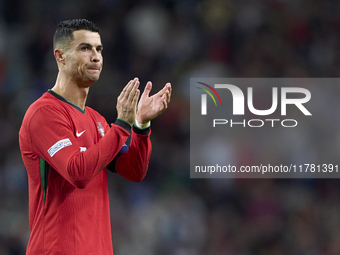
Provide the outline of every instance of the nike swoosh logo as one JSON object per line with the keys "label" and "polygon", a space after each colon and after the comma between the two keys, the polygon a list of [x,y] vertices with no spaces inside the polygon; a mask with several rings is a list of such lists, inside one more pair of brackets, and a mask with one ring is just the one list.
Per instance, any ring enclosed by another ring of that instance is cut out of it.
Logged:
{"label": "nike swoosh logo", "polygon": [[87,130],[81,131],[83,132],[78,133],[78,129],[76,132],[76,136],[79,137]]}

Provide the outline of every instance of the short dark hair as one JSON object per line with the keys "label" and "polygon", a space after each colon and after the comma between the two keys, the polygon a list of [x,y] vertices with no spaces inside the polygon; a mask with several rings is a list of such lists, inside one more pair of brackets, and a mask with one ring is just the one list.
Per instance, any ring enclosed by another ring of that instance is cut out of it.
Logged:
{"label": "short dark hair", "polygon": [[59,23],[53,38],[53,45],[54,49],[59,48],[67,48],[68,44],[72,41],[74,40],[73,32],[75,31],[82,30],[86,30],[99,33],[100,31],[99,27],[98,27],[91,21],[89,21],[85,19],[75,19],[71,20],[66,20]]}

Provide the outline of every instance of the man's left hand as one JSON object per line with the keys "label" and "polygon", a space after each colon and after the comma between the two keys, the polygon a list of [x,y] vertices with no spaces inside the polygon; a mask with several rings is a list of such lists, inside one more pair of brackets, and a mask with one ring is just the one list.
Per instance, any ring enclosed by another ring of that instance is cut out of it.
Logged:
{"label": "man's left hand", "polygon": [[170,83],[167,83],[162,90],[152,96],[148,96],[152,88],[152,84],[149,80],[144,90],[138,103],[137,110],[137,116],[136,118],[139,124],[146,124],[164,112],[166,109],[170,100],[172,88]]}

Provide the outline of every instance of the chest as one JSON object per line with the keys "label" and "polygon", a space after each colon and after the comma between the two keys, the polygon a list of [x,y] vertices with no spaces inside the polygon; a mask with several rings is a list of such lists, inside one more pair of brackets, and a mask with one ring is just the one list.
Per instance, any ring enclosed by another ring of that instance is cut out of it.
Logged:
{"label": "chest", "polygon": [[76,138],[79,144],[81,152],[85,150],[98,142],[105,134],[106,121],[99,115],[97,116],[87,112],[86,113],[82,113],[75,115],[72,119],[72,124],[74,137]]}

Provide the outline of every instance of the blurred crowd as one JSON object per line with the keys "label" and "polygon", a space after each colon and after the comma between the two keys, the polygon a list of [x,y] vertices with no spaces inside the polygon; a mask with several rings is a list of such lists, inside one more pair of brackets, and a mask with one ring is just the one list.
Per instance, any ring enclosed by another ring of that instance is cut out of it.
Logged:
{"label": "blurred crowd", "polygon": [[[87,105],[97,110],[112,123],[116,117],[116,98],[127,82],[134,77],[139,77],[142,88],[150,79],[153,83],[153,92],[158,91],[167,82],[172,82],[173,90],[171,102],[166,112],[152,122],[152,135],[153,151],[147,176],[142,183],[132,183],[115,174],[109,174],[109,183],[114,254],[159,255],[284,255],[333,255],[340,254],[340,183],[338,179],[190,179],[189,162],[189,93],[190,78],[207,77],[338,77],[340,68],[340,2],[333,0],[157,0],[90,0],[86,1],[64,0],[0,0],[0,255],[24,255],[29,236],[27,175],[21,159],[18,143],[18,133],[24,113],[30,104],[55,84],[57,70],[52,47],[52,38],[57,25],[62,19],[85,18],[93,21],[100,27],[104,52],[104,68],[100,80],[91,87]],[[307,155],[322,158],[336,164],[340,163],[337,154],[340,148],[339,118],[337,118],[340,89],[334,88],[329,95],[334,100],[328,112],[329,123],[307,123],[306,132],[297,137],[285,136],[286,141],[302,140],[292,153],[287,145],[287,153],[296,157],[303,156],[311,149],[309,139],[323,146]],[[252,157],[271,158],[276,162],[284,161],[287,154],[275,155],[270,149],[277,145],[275,138],[264,133],[258,139],[251,139],[235,135],[232,149],[239,164],[246,164]],[[260,138],[263,142],[263,151],[256,148]]]}

